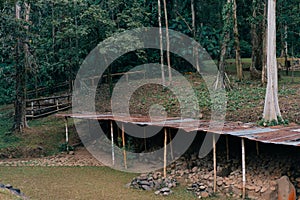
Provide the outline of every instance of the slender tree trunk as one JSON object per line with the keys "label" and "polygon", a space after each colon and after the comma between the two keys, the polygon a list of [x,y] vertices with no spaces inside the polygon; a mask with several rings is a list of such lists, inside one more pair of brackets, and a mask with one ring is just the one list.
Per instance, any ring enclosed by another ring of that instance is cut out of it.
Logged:
{"label": "slender tree trunk", "polygon": [[[22,43],[20,38],[17,38],[16,47],[15,57],[16,79],[16,85],[15,108],[14,124],[13,128],[15,131],[20,132],[22,133],[24,128],[26,127],[26,96],[25,98],[26,90],[26,67],[27,58],[23,59],[24,63],[20,62],[22,61],[21,57],[25,54],[26,54],[26,45],[23,44],[24,52],[24,54],[22,53],[21,52]],[[20,15],[21,11],[21,7],[17,1],[15,5],[16,16],[16,20],[20,20],[21,19]],[[27,13],[28,12],[27,7],[25,7],[26,9],[25,13]]]}
{"label": "slender tree trunk", "polygon": [[267,31],[268,29],[267,38],[267,74],[268,78],[267,83],[267,89],[266,93],[264,110],[263,117],[266,121],[271,121],[273,120],[278,121],[278,117],[282,118],[281,117],[281,113],[279,108],[278,97],[278,81],[277,72],[276,49],[276,0],[268,0],[268,24]]}
{"label": "slender tree trunk", "polygon": [[264,3],[264,11],[263,15],[262,30],[262,38],[263,38],[262,42],[263,46],[262,57],[262,72],[261,81],[262,85],[265,85],[267,82],[267,50],[268,42],[267,38],[268,36],[266,20],[267,18],[267,0],[265,0]]}
{"label": "slender tree trunk", "polygon": [[235,64],[236,62],[237,75],[238,81],[242,81],[243,75],[242,65],[240,53],[240,44],[238,28],[237,13],[237,7],[236,0],[233,0],[233,11],[234,29],[235,47],[235,57],[236,55]]}
{"label": "slender tree trunk", "polygon": [[[26,31],[26,36],[24,46],[24,60],[25,72],[24,76],[25,81],[24,86],[24,94],[25,98],[24,107],[23,107],[25,115],[24,117],[25,123],[25,127],[29,127],[28,126],[26,119],[26,108],[27,90],[26,86],[27,82],[27,75],[30,70],[32,60],[31,62],[29,59],[30,55],[29,48],[28,43],[29,45],[29,40],[28,36],[29,32],[29,26],[27,25],[24,27]],[[25,9],[25,20],[29,25],[31,7],[29,3],[25,2],[24,1]]]}
{"label": "slender tree trunk", "polygon": [[284,30],[284,43],[283,41],[284,45],[284,55],[285,61],[286,75],[288,76],[289,67],[288,62],[288,45],[287,41],[288,37],[288,28],[286,24],[285,23]]}
{"label": "slender tree trunk", "polygon": [[[225,59],[227,51],[227,47],[230,40],[230,29],[231,15],[232,7],[228,7],[231,6],[231,0],[227,0],[227,5],[225,5],[226,11],[226,16],[223,16],[224,20],[223,32],[223,36],[221,48],[219,61],[218,68],[219,70],[216,82],[215,83],[215,89],[222,88],[226,88],[230,89],[230,83],[228,78],[225,72]],[[225,82],[228,81],[228,84]]]}
{"label": "slender tree trunk", "polygon": [[[251,25],[251,38],[252,48],[251,63],[250,70],[251,76],[252,78],[253,71],[256,70],[255,64],[256,60],[256,54],[255,52],[258,47],[257,43],[257,27],[256,22],[252,22]],[[257,15],[256,12],[256,0],[253,0],[252,3],[252,14],[253,20],[255,20]]]}
{"label": "slender tree trunk", "polygon": [[158,0],[158,14],[159,30],[160,46],[160,59],[161,65],[162,81],[162,85],[165,86],[165,80],[164,67],[163,50],[163,40],[162,31],[161,14],[161,4],[160,0]]}
{"label": "slender tree trunk", "polygon": [[281,51],[280,56],[282,59],[285,55],[285,49],[284,44],[285,46],[284,41],[285,41],[284,32],[284,27],[285,27],[281,22],[279,25],[280,35],[281,47]]}
{"label": "slender tree trunk", "polygon": [[[79,64],[79,40],[77,31],[78,29],[78,16],[77,3],[78,2],[74,1],[75,7],[74,12],[75,10],[75,17],[74,15],[75,21],[75,41],[76,55],[76,59],[75,66],[77,67]],[[73,82],[74,78],[73,74],[73,70],[71,69],[70,73],[69,82],[69,92],[71,93],[73,89]]]}
{"label": "slender tree trunk", "polygon": [[257,71],[259,65],[260,67],[262,64],[261,50],[259,43],[258,28],[260,27],[258,24],[257,13],[258,5],[257,0],[253,0],[252,3],[252,15],[254,22],[251,23],[251,34],[252,52],[251,59],[250,74],[252,79],[259,79],[261,78],[261,74]]}
{"label": "slender tree trunk", "polygon": [[51,15],[52,19],[51,17],[52,21],[52,45],[53,57],[55,54],[55,26],[53,22],[54,20],[54,2],[52,2],[51,5]]}
{"label": "slender tree trunk", "polygon": [[163,0],[164,8],[165,21],[166,31],[166,37],[167,53],[166,51],[167,55],[167,61],[169,77],[169,83],[171,86],[172,82],[172,74],[171,69],[170,52],[170,41],[169,37],[168,20],[168,16],[167,9],[166,0]]}
{"label": "slender tree trunk", "polygon": [[[193,37],[196,41],[196,27],[195,12],[195,5],[194,0],[191,0],[191,5],[192,21],[192,25]],[[198,46],[194,46],[193,49],[193,55],[195,59],[196,68],[199,73],[200,71],[199,60],[198,56],[199,58],[198,51]]]}
{"label": "slender tree trunk", "polygon": [[196,35],[196,30],[195,25],[196,21],[195,23],[195,11],[194,0],[191,0],[191,7],[192,21],[192,27],[193,35],[194,39]]}

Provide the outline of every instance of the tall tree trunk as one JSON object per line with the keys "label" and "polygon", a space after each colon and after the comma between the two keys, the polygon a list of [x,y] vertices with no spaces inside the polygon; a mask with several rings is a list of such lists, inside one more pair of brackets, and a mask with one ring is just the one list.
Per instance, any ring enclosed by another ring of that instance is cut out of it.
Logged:
{"label": "tall tree trunk", "polygon": [[55,26],[53,22],[54,22],[54,2],[52,2],[51,5],[51,14],[52,24],[51,22],[52,26],[52,49],[53,57],[55,57]]}
{"label": "tall tree trunk", "polygon": [[[230,40],[230,29],[232,30],[230,26],[231,26],[231,19],[232,13],[231,0],[227,0],[227,2],[224,8],[226,12],[226,16],[223,16],[224,25],[223,28],[223,36],[221,48],[219,61],[218,68],[219,71],[218,72],[217,79],[215,83],[215,89],[222,88],[226,88],[230,89],[230,82],[225,72],[225,59],[227,51],[227,47]],[[228,83],[225,82],[227,81]]]}
{"label": "tall tree trunk", "polygon": [[284,42],[283,40],[284,45],[283,43],[284,49],[284,56],[285,60],[286,74],[288,76],[289,67],[290,67],[288,63],[288,41],[287,43],[288,35],[288,27],[285,23],[284,28]]}
{"label": "tall tree trunk", "polygon": [[[73,7],[75,7],[74,11],[75,11],[74,17],[75,25],[75,41],[76,55],[76,59],[75,66],[77,67],[79,64],[79,39],[77,31],[78,29],[78,16],[77,3],[78,2],[74,1],[75,6]],[[73,70],[71,70],[69,80],[69,92],[71,93],[73,89],[73,81],[74,79]]]}
{"label": "tall tree trunk", "polygon": [[259,43],[258,28],[259,28],[258,24],[257,13],[258,5],[257,0],[253,0],[252,3],[252,15],[254,22],[251,23],[251,34],[252,52],[251,59],[250,74],[252,79],[260,79],[261,75],[257,70],[257,67],[261,65],[262,63],[261,56],[261,52]]}
{"label": "tall tree trunk", "polygon": [[237,7],[236,0],[233,0],[233,11],[234,29],[235,47],[235,56],[236,56],[235,60],[237,72],[237,75],[238,81],[242,81],[243,76],[243,72],[241,59],[240,52],[240,44],[238,28],[237,13]]}
{"label": "tall tree trunk", "polygon": [[195,11],[194,0],[191,0],[191,7],[192,21],[192,27],[193,35],[194,39],[196,35],[196,30],[195,26],[196,22],[195,21]]}
{"label": "tall tree trunk", "polygon": [[165,21],[166,31],[166,37],[167,53],[166,51],[167,55],[167,61],[169,77],[169,83],[171,86],[172,82],[172,74],[171,69],[170,52],[170,41],[169,37],[168,20],[168,16],[167,9],[166,0],[163,0],[164,8]]}
{"label": "tall tree trunk", "polygon": [[262,30],[262,42],[263,46],[262,57],[262,69],[261,84],[264,85],[267,83],[267,64],[267,48],[268,42],[267,37],[268,32],[267,31],[267,25],[266,21],[267,17],[267,0],[264,0],[264,5],[263,9],[264,11],[263,15]]}
{"label": "tall tree trunk", "polygon": [[[27,54],[26,51],[26,46],[27,45],[23,44],[23,48],[25,51],[23,54],[21,51],[22,43],[20,38],[17,38],[15,57],[16,79],[16,89],[15,104],[14,102],[15,109],[14,124],[13,129],[18,132],[23,132],[24,127],[26,127],[26,96],[25,98],[26,90],[26,66],[27,58],[21,59],[22,55]],[[21,7],[17,1],[15,5],[16,16],[16,20],[20,20]],[[24,62],[25,63],[22,63],[22,59]],[[26,11],[25,11],[26,14],[28,12]],[[27,10],[27,7],[25,7],[26,9]]]}
{"label": "tall tree trunk", "polygon": [[161,65],[162,81],[162,85],[165,86],[165,80],[164,67],[163,50],[163,40],[162,31],[161,14],[161,4],[160,0],[158,0],[158,14],[159,30],[160,46],[160,59]]}
{"label": "tall tree trunk", "polygon": [[[195,12],[195,5],[194,0],[191,0],[191,5],[192,21],[192,27],[193,37],[196,41],[196,27]],[[200,71],[199,60],[198,56],[199,58],[198,51],[198,46],[194,46],[193,49],[193,55],[195,59],[196,68],[199,73]]]}
{"label": "tall tree trunk", "polygon": [[268,0],[268,22],[267,31],[268,29],[267,38],[267,74],[268,78],[267,83],[267,89],[266,93],[264,109],[263,118],[267,121],[271,121],[273,120],[278,121],[278,117],[282,118],[281,117],[281,113],[279,108],[278,97],[278,81],[277,72],[276,49],[276,0]]}
{"label": "tall tree trunk", "polygon": [[[25,77],[25,86],[24,88],[25,98],[27,98],[27,93],[26,86],[27,80],[27,75],[30,70],[30,63],[29,59],[30,55],[29,48],[28,43],[29,45],[29,39],[27,35],[28,35],[29,30],[29,26],[27,25],[25,25],[26,34],[27,34],[25,38],[24,47],[24,55]],[[24,2],[25,10],[25,22],[28,23],[29,23],[30,12],[31,8],[30,4],[26,2]],[[26,124],[26,121],[25,122]],[[27,127],[27,124],[26,125]]]}

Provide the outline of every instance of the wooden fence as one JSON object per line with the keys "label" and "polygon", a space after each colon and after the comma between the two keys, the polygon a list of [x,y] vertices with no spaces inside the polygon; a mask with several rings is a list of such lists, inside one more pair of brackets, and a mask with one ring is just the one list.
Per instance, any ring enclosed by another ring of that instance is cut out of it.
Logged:
{"label": "wooden fence", "polygon": [[[98,80],[101,78],[103,78],[106,82],[110,81],[108,79],[109,76],[105,74],[106,75],[100,76],[94,76],[87,78],[83,78],[82,80],[86,85],[91,86],[95,86],[99,83],[95,81]],[[118,76],[122,76],[124,75],[126,79],[127,83],[129,80],[129,75],[140,74],[144,75],[143,76],[143,80],[144,78],[145,80],[146,72],[145,70],[138,70],[140,71],[135,71],[123,72],[110,74],[111,77]]]}
{"label": "wooden fence", "polygon": [[30,119],[36,118],[43,117],[57,112],[63,110],[67,109],[71,107],[71,94],[66,94],[68,95],[55,96],[32,99],[30,99],[26,100],[26,118],[32,118]]}

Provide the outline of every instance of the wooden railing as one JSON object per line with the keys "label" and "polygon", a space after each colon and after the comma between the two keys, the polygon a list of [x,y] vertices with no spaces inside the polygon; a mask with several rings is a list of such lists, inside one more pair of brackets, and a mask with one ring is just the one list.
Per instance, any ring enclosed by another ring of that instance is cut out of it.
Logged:
{"label": "wooden railing", "polygon": [[26,118],[37,118],[46,116],[57,112],[63,110],[67,109],[71,107],[71,94],[66,94],[68,95],[55,96],[38,98],[34,99],[30,99],[26,100]]}
{"label": "wooden railing", "polygon": [[[125,75],[126,80],[128,83],[129,79],[129,75],[136,74],[143,74],[143,78],[145,79],[145,75],[146,71],[144,70],[138,70],[140,71],[135,71],[123,72],[110,74],[110,76],[114,77],[115,76],[120,76]],[[93,77],[85,78],[81,79],[85,82],[85,84],[92,86],[95,86],[97,84],[95,80],[99,80],[101,77],[99,76],[91,76]],[[108,78],[109,76],[105,74],[105,75],[101,76],[106,79],[106,82],[108,82]]]}
{"label": "wooden railing", "polygon": [[62,88],[64,90],[69,89],[69,82],[61,82],[52,87],[42,87],[30,90],[29,89],[26,93],[27,98],[37,98],[42,96],[49,95],[49,93],[60,91],[61,91]]}

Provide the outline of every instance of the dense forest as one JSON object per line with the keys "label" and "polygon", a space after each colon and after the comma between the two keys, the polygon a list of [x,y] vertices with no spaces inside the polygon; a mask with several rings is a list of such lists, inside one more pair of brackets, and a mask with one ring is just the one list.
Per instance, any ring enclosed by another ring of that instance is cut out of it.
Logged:
{"label": "dense forest", "polygon": [[[265,62],[264,50],[266,34],[267,1],[226,0],[166,0],[162,1],[146,0],[45,0],[26,1],[0,0],[0,47],[1,51],[0,58],[0,104],[11,103],[15,100],[26,98],[26,91],[43,87],[52,88],[62,82],[72,82],[81,63],[92,49],[96,47],[98,43],[109,37],[126,30],[143,27],[158,27],[160,16],[162,26],[185,34],[193,38],[203,46],[214,60],[219,61],[221,52],[222,46],[227,39],[226,58],[234,58],[238,52],[242,58],[251,58],[252,62],[250,69],[255,79],[255,72],[262,70]],[[300,57],[300,0],[277,0],[276,4],[277,42],[277,57]],[[132,67],[142,63],[159,62],[160,52],[153,50],[145,56],[145,52],[133,52],[118,60],[113,69],[117,72],[123,72],[128,70]],[[173,57],[172,67],[182,72],[191,70],[187,64]]]}

